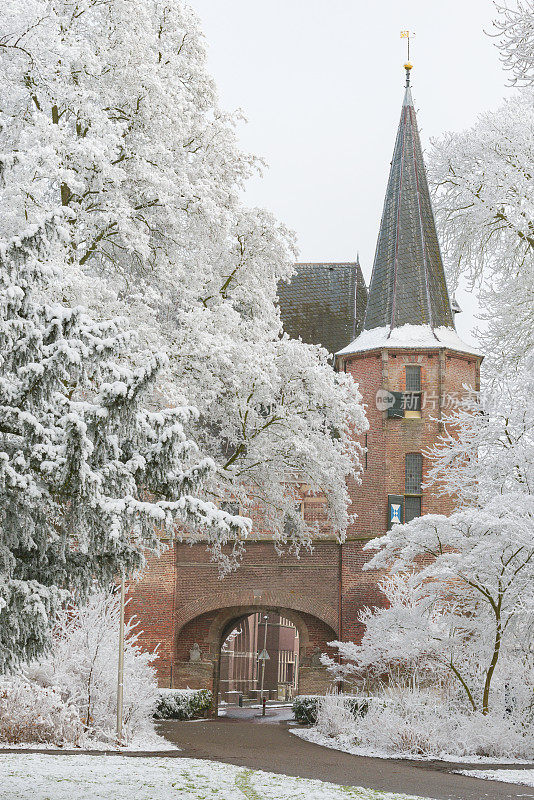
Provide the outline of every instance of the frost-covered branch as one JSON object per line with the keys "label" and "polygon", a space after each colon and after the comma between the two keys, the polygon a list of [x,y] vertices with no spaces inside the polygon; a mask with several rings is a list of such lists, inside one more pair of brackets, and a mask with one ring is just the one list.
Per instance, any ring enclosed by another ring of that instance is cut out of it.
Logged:
{"label": "frost-covered branch", "polygon": [[47,645],[50,625],[58,606],[69,596],[84,599],[95,584],[107,585],[122,568],[129,574],[144,565],[144,549],[159,550],[161,532],[205,540],[224,570],[234,566],[250,528],[250,520],[229,514],[201,497],[204,485],[217,472],[214,460],[202,456],[185,431],[199,412],[186,406],[154,410],[154,389],[166,359],[163,355],[146,357],[144,365],[131,369],[123,357],[132,337],[117,320],[96,322],[81,308],[46,303],[39,299],[55,276],[45,263],[55,249],[49,220],[24,234],[0,246],[0,560],[0,670],[11,668],[22,658],[35,658]]}
{"label": "frost-covered branch", "polygon": [[285,538],[285,517],[294,505],[293,475],[304,473],[311,490],[324,494],[329,527],[343,537],[348,523],[346,477],[359,474],[359,453],[352,440],[366,425],[359,392],[349,376],[336,376],[322,349],[284,338],[276,300],[278,281],[290,279],[296,255],[295,236],[268,212],[243,205],[242,190],[247,179],[262,169],[262,161],[240,150],[236,132],[242,116],[224,113],[219,107],[215,84],[207,69],[205,43],[196,16],[182,0],[164,6],[154,0],[101,0],[74,6],[70,0],[34,0],[30,7],[11,0],[3,8],[0,34],[15,42],[18,36],[33,58],[17,58],[0,48],[0,74],[3,90],[0,148],[4,165],[0,199],[3,235],[10,237],[60,203],[69,220],[62,225],[66,246],[62,281],[48,288],[47,299],[67,305],[90,307],[93,318],[127,317],[139,334],[127,352],[134,367],[142,364],[145,347],[167,353],[170,363],[158,373],[157,390],[172,404],[194,405],[201,414],[192,424],[203,455],[218,464],[210,479],[212,496],[221,499],[238,495],[244,509],[251,507],[246,489],[261,497],[266,525],[279,540]]}

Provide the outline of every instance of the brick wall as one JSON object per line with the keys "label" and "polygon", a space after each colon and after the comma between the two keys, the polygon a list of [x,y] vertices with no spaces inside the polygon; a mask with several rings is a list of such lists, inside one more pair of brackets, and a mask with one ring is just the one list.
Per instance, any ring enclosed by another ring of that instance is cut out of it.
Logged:
{"label": "brick wall", "polygon": [[144,648],[152,652],[158,647],[158,657],[155,662],[160,686],[169,686],[171,677],[170,672],[175,632],[174,617],[175,585],[174,550],[168,549],[159,557],[149,556],[148,565],[140,580],[131,583],[126,610],[126,616],[137,616],[140,621],[140,642]]}
{"label": "brick wall", "polygon": [[[366,541],[384,533],[387,528],[387,495],[404,495],[405,455],[412,452],[424,452],[436,443],[442,431],[442,417],[450,411],[447,398],[459,398],[465,393],[464,384],[479,388],[480,359],[446,351],[429,351],[383,350],[372,353],[364,353],[348,357],[343,368],[358,381],[369,421],[369,432],[361,440],[368,450],[361,485],[349,484],[353,510],[357,515],[357,520],[350,530],[347,543],[342,547],[342,634],[344,639],[358,639],[363,631],[357,620],[358,611],[364,606],[379,605],[384,601],[376,586],[379,575],[375,572],[363,571],[363,565],[372,557],[372,553],[363,550]],[[387,418],[387,412],[377,409],[376,394],[379,389],[402,391],[406,390],[405,367],[408,363],[421,366],[421,387],[426,396],[420,419],[403,419]],[[451,513],[454,508],[454,499],[446,497],[439,497],[423,488],[422,513]],[[423,455],[423,484],[426,480],[429,462]]]}

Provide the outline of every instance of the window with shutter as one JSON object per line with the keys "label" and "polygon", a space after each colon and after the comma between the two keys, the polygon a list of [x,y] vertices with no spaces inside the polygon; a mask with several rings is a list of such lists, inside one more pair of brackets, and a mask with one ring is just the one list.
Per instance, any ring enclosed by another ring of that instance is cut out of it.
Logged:
{"label": "window with shutter", "polygon": [[388,418],[403,418],[405,414],[404,403],[404,393],[400,392],[391,392],[389,393],[393,398],[393,402],[387,410],[387,414]]}
{"label": "window with shutter", "polygon": [[395,524],[402,524],[404,521],[404,496],[392,495],[388,495],[388,514],[387,527],[389,531]]}
{"label": "window with shutter", "polygon": [[421,367],[418,365],[406,365],[405,370],[405,379],[406,390],[404,397],[405,418],[421,419]]}
{"label": "window with shutter", "polygon": [[422,453],[407,453],[405,456],[405,493],[421,495],[422,473]]}
{"label": "window with shutter", "polygon": [[405,456],[405,479],[404,520],[406,523],[417,517],[421,516],[422,474],[422,453],[407,453]]}
{"label": "window with shutter", "polygon": [[404,509],[405,517],[405,524],[416,518],[421,516],[421,497],[413,496],[405,496],[405,505]]}
{"label": "window with shutter", "polygon": [[405,369],[406,371],[406,392],[421,392],[421,367],[417,365],[406,365]]}

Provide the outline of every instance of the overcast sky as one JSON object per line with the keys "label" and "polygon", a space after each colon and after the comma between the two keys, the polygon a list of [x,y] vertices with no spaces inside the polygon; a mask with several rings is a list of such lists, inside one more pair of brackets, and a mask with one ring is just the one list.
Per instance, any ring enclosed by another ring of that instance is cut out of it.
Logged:
{"label": "overcast sky", "polygon": [[[405,3],[391,0],[189,0],[201,19],[209,46],[209,62],[225,109],[242,108],[249,122],[240,129],[241,146],[269,162],[263,178],[251,180],[247,193],[248,203],[266,207],[297,232],[301,261],[352,261],[359,251],[364,275],[369,280],[391,156],[402,103],[406,41],[399,38],[401,29],[415,30],[411,54],[413,91],[423,143],[447,130],[460,130],[473,124],[480,112],[495,107],[510,90],[490,36],[495,10],[492,0],[411,0]],[[460,332],[466,335],[472,324],[473,303],[463,295],[459,299],[466,312],[457,319]]]}

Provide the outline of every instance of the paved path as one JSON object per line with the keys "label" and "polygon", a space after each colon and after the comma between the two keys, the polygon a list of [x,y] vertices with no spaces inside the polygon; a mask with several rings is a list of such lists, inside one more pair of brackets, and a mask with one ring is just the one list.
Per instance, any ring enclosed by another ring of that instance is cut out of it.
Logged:
{"label": "paved path", "polygon": [[[260,711],[249,709],[228,709],[228,715],[214,720],[187,722],[168,721],[161,723],[160,732],[182,749],[181,755],[194,758],[208,759],[278,773],[322,780],[344,785],[361,786],[380,790],[391,791],[440,800],[534,800],[534,788],[478,779],[450,773],[443,770],[443,765],[435,762],[412,762],[361,757],[312,744],[290,733],[287,724],[257,724],[262,719],[254,717]],[[267,714],[273,713],[274,719],[265,718],[263,722],[276,721],[282,713],[268,710]]]}

